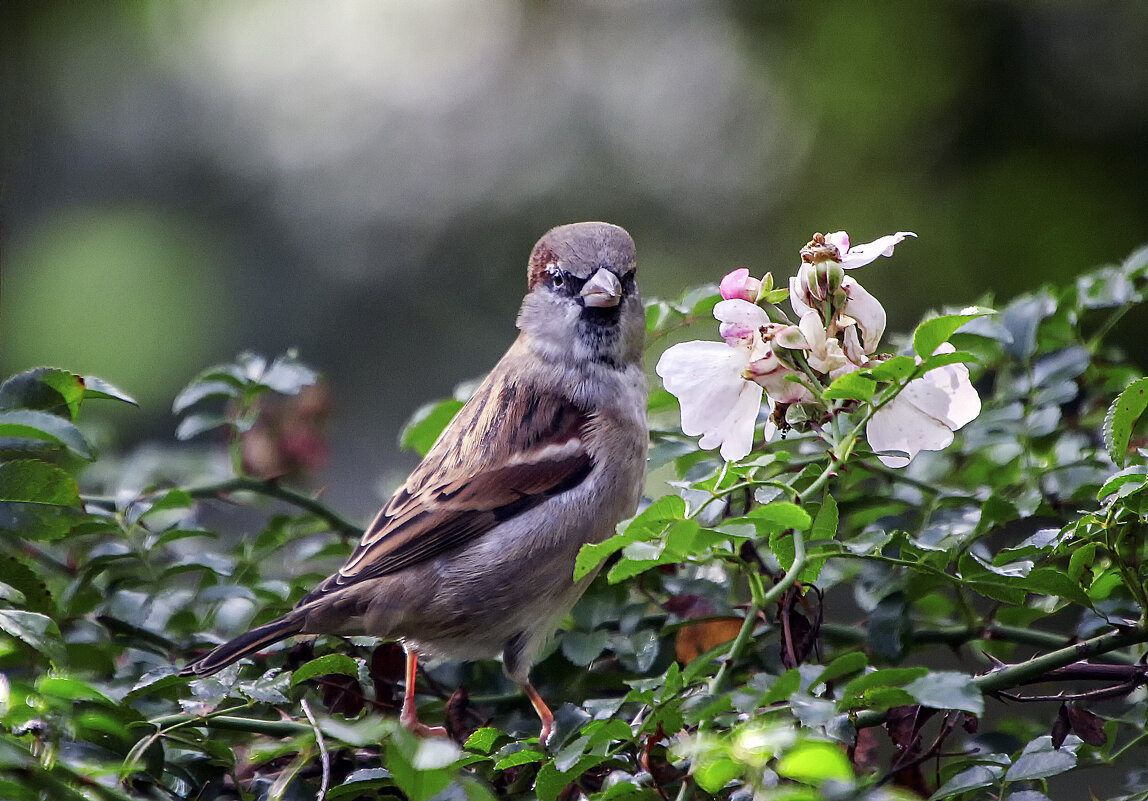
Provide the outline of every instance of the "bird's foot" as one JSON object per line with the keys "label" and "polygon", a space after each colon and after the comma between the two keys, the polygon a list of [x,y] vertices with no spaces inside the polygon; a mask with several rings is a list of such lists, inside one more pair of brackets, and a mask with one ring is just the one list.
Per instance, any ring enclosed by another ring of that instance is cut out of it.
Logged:
{"label": "bird's foot", "polygon": [[416,714],[407,714],[405,709],[400,716],[400,723],[407,729],[417,736],[424,737],[450,737],[446,728],[441,726],[429,726],[419,721]]}

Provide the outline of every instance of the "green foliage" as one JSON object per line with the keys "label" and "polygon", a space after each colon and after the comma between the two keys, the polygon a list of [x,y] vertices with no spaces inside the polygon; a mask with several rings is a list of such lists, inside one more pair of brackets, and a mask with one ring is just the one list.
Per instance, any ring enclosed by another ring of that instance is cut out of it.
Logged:
{"label": "green foliage", "polygon": [[[1128,791],[1143,797],[1145,646],[1148,641],[1148,497],[1143,447],[1136,432],[1146,380],[1103,340],[1120,316],[1144,305],[1148,268],[1140,257],[1016,299],[991,316],[980,309],[936,316],[916,328],[912,350],[837,379],[823,394],[831,417],[757,448],[741,463],[728,464],[680,434],[673,397],[653,391],[650,499],[612,538],[581,549],[573,579],[601,572],[532,676],[558,716],[552,741],[539,744],[529,703],[492,665],[436,666],[419,688],[423,718],[446,724],[453,737],[417,739],[395,721],[403,680],[403,656],[394,644],[323,637],[280,647],[203,680],[180,678],[176,667],[218,640],[284,612],[350,552],[358,529],[308,494],[244,473],[239,449],[264,412],[262,398],[297,393],[317,376],[291,354],[271,362],[248,354],[201,373],[175,400],[182,438],[221,425],[231,434],[231,467],[189,459],[176,447],[151,474],[126,478],[127,463],[99,457],[83,430],[83,408],[93,399],[132,400],[99,380],[45,367],[9,378],[0,388],[0,795],[15,799],[286,798],[428,798],[650,799],[695,797],[796,799],[1047,798],[1061,775],[1092,765],[1129,778]],[[908,381],[954,361],[970,364],[984,407],[946,451],[922,454],[905,470],[886,469],[867,452],[860,433],[867,409],[890,401]],[[677,329],[712,320],[713,287],[648,305],[647,324],[655,350]],[[462,403],[454,399],[424,406],[403,434],[403,444],[424,454]],[[217,498],[240,504],[243,522],[231,521]],[[1015,696],[1033,700],[996,715]],[[934,355],[950,339],[958,351]]]}

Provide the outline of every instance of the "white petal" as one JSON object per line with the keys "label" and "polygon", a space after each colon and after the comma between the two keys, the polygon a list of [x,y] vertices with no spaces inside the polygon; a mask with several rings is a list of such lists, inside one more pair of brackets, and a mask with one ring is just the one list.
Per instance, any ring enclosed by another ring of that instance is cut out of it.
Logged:
{"label": "white petal", "polygon": [[882,256],[891,256],[896,245],[907,237],[916,237],[916,233],[908,232],[897,232],[896,234],[888,235],[868,243],[852,247],[846,253],[842,254],[841,267],[845,269],[854,269],[868,264]]}
{"label": "white petal", "polygon": [[[810,341],[799,326],[780,326],[773,333],[773,341],[780,346],[789,349],[807,349],[811,347]],[[815,312],[811,312],[810,314],[820,320],[819,316]],[[824,336],[823,330],[821,335]]]}
{"label": "white petal", "polygon": [[[947,426],[903,399],[904,392],[891,402],[877,411],[866,425],[866,437],[872,449],[879,453],[878,458],[888,467],[898,468],[906,466],[920,450],[940,450],[952,443],[953,433]],[[880,455],[880,451],[899,451],[908,455]]]}
{"label": "white petal", "polygon": [[809,347],[816,349],[824,347],[827,338],[824,324],[819,314],[814,311],[809,311],[802,315],[799,322],[799,327]]}
{"label": "white petal", "polygon": [[675,345],[665,351],[654,370],[663,380],[665,388],[680,400],[682,431],[692,437],[716,430],[739,402],[741,394],[748,382],[741,377],[741,373],[749,363],[750,354],[747,349],[730,347],[722,343],[693,341]]}
{"label": "white petal", "polygon": [[[919,379],[909,383],[900,394],[924,412],[935,418],[953,430],[957,430],[978,416],[981,408],[981,402],[978,394],[971,383],[967,366],[963,364],[953,364],[931,370]],[[938,352],[952,352],[952,345],[945,351],[938,348]]]}
{"label": "white petal", "polygon": [[[844,347],[844,351],[847,358],[853,366],[842,372],[848,372],[868,366],[868,359],[862,348],[857,331],[858,326],[854,325],[848,325],[843,332]],[[833,378],[838,377],[834,374]]]}
{"label": "white petal", "polygon": [[722,300],[716,304],[713,311],[714,317],[723,323],[754,329],[767,325],[770,321],[764,309],[753,303],[739,299]]}
{"label": "white petal", "polygon": [[789,281],[790,292],[789,297],[791,305],[796,316],[800,317],[813,310],[807,303],[802,291],[802,285],[799,271],[799,276],[791,277]]}
{"label": "white petal", "polygon": [[846,276],[841,284],[848,296],[842,312],[854,319],[860,327],[866,354],[871,354],[876,350],[885,329],[887,320],[885,311],[881,303],[858,282],[850,276]]}
{"label": "white petal", "polygon": [[835,247],[838,251],[839,257],[844,257],[848,252],[850,248],[850,240],[846,231],[838,231],[833,233],[825,235],[826,243]]}
{"label": "white petal", "polygon": [[744,458],[752,448],[755,425],[761,404],[763,389],[753,382],[743,382],[744,387],[732,411],[726,418],[719,430],[708,434],[699,441],[699,446],[703,448],[712,448],[721,443],[720,454],[727,461],[738,461]]}

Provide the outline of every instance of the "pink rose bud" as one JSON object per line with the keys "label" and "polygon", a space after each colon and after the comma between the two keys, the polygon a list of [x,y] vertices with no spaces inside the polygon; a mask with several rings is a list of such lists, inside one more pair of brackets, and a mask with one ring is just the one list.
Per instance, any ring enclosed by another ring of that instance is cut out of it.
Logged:
{"label": "pink rose bud", "polygon": [[720,283],[720,294],[725,300],[738,299],[745,300],[752,303],[756,303],[758,299],[762,285],[761,280],[750,277],[748,268],[740,268],[726,275]]}

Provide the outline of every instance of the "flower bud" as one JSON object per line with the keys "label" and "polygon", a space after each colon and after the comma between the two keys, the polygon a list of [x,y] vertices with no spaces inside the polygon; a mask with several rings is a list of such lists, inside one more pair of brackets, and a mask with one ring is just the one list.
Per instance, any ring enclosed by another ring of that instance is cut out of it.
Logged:
{"label": "flower bud", "polygon": [[738,299],[756,303],[760,296],[762,288],[762,281],[750,276],[748,268],[740,268],[724,276],[719,287],[721,296],[727,300]]}

